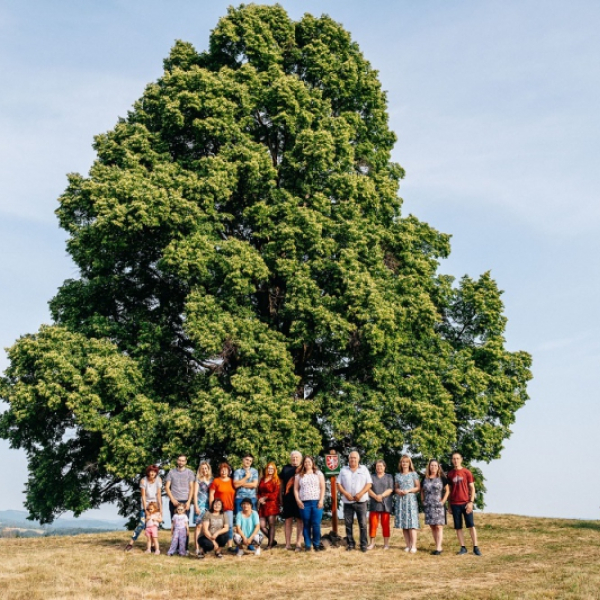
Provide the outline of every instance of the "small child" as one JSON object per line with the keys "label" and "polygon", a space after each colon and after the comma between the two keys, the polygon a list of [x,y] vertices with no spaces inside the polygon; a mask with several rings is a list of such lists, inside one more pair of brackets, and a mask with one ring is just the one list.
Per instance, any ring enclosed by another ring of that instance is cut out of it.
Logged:
{"label": "small child", "polygon": [[173,517],[171,526],[172,538],[171,544],[167,554],[171,557],[177,550],[180,556],[185,556],[187,553],[186,541],[189,535],[189,522],[188,517],[185,513],[185,506],[181,504],[176,507],[176,513]]}
{"label": "small child", "polygon": [[159,512],[157,502],[151,502],[147,504],[146,513],[146,519],[145,534],[147,538],[147,546],[146,553],[151,553],[154,544],[155,549],[155,554],[160,554],[158,538],[158,526],[162,520],[162,516]]}

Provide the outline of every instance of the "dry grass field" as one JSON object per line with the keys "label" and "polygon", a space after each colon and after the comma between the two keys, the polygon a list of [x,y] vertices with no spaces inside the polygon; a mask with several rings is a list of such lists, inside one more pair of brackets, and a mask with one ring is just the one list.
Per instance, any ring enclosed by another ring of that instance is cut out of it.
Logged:
{"label": "dry grass field", "polygon": [[[380,546],[366,554],[333,548],[321,553],[292,553],[280,546],[259,556],[247,555],[242,558],[230,555],[219,561],[211,555],[202,561],[191,557],[144,555],[145,537],[141,537],[135,549],[127,554],[123,550],[128,534],[114,533],[32,539],[0,539],[0,597],[5,600],[118,599],[154,600],[223,599],[264,600],[274,598],[290,598],[295,600],[329,598],[373,599],[378,598],[411,599],[595,599],[600,598],[600,522],[532,518],[478,513],[476,519],[483,556],[458,556],[454,532],[447,527],[443,556],[431,556],[432,542],[429,530],[422,530],[419,539],[419,553],[412,555],[404,554],[401,531],[392,530],[392,549],[384,552]],[[166,552],[170,534],[161,533],[162,550]]]}

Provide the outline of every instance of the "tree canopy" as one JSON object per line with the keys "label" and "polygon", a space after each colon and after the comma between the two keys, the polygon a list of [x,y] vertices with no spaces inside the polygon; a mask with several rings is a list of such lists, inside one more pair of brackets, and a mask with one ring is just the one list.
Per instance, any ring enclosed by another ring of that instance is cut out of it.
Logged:
{"label": "tree canopy", "polygon": [[47,523],[65,509],[80,513],[105,501],[119,501],[123,513],[131,509],[131,489],[145,464],[171,461],[179,451],[195,457],[239,459],[248,450],[262,459],[284,460],[292,448],[315,454],[328,447],[357,448],[368,461],[381,456],[396,460],[404,450],[424,459],[459,449],[467,462],[497,459],[519,408],[524,404],[531,360],[527,353],[506,351],[501,293],[489,274],[457,281],[438,273],[439,261],[450,253],[449,237],[413,216],[402,216],[398,190],[405,171],[389,159],[395,138],[388,126],[387,102],[377,74],[345,29],[327,16],[291,20],[281,6],[240,5],[219,21],[204,53],[178,40],[164,63],[164,71],[112,130],[95,138],[96,159],[88,175],[70,174],[57,214],[79,276],[64,283],[50,304],[53,323],[19,339],[8,352],[10,363],[0,384],[0,396],[10,405],[0,418],[0,435],[27,452],[29,464],[26,505],[31,515]]}

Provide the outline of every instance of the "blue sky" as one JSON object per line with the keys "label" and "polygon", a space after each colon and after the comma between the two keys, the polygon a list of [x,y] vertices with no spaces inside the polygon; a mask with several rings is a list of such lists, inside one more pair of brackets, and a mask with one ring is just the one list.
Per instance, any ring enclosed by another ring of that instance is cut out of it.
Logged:
{"label": "blue sky", "polygon": [[[598,518],[600,481],[592,467],[599,452],[600,320],[595,316],[600,292],[600,170],[597,166],[600,147],[600,37],[600,4],[595,2],[505,1],[302,1],[280,1],[295,19],[305,12],[329,14],[348,29],[379,73],[388,95],[391,126],[399,137],[393,156],[408,172],[401,189],[405,214],[412,213],[452,236],[453,253],[440,270],[458,276],[490,271],[503,290],[508,320],[507,347],[532,352],[534,361],[529,403],[520,412],[501,459],[486,467],[488,511],[546,516]],[[146,84],[161,75],[162,60],[178,37],[206,49],[209,33],[230,2],[85,1],[25,2],[0,1],[0,221],[0,345],[4,348],[49,320],[47,303],[64,279],[78,275],[65,252],[65,237],[53,215],[69,171],[86,173],[94,157],[91,145],[94,134],[109,130],[141,94]],[[26,458],[0,440],[0,478],[4,483],[0,509],[20,508],[26,475]],[[7,366],[6,354],[0,353],[0,370]]]}

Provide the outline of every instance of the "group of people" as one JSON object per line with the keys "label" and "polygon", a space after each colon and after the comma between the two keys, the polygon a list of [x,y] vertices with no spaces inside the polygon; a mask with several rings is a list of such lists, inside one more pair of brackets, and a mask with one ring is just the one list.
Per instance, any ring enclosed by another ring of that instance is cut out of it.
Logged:
{"label": "group of people", "polygon": [[[226,548],[240,556],[247,550],[259,556],[264,540],[268,551],[278,544],[275,537],[278,516],[284,519],[285,549],[300,552],[304,540],[304,551],[322,551],[326,549],[321,540],[321,526],[326,488],[324,476],[312,457],[293,450],[289,463],[278,472],[276,464],[269,461],[260,478],[251,453],[243,456],[241,468],[234,471],[227,462],[220,463],[215,477],[208,461],[201,461],[196,474],[187,467],[187,457],[183,454],[177,457],[176,467],[168,472],[164,483],[171,519],[171,543],[167,554],[188,555],[190,525],[194,525],[195,553],[200,559],[210,552],[221,559]],[[355,516],[358,523],[360,551],[366,552],[374,548],[377,531],[381,524],[385,551],[390,548],[390,526],[393,513],[395,528],[403,529],[404,552],[417,553],[417,533],[420,527],[417,495],[421,498],[425,516],[425,524],[430,526],[435,546],[434,555],[442,554],[443,528],[446,523],[446,502],[449,502],[460,547],[458,554],[467,554],[462,521],[470,533],[474,554],[480,556],[473,514],[475,487],[472,473],[462,465],[463,458],[459,452],[452,453],[452,468],[446,476],[438,460],[430,460],[422,478],[416,471],[408,454],[401,457],[395,477],[386,472],[386,463],[382,460],[376,461],[373,475],[360,461],[359,453],[355,451],[348,456],[348,465],[340,470],[336,485],[341,497],[346,535],[346,551],[356,549],[353,527]],[[140,518],[126,549],[130,550],[144,529],[147,542],[146,552],[160,554],[158,531],[162,518],[163,483],[157,465],[150,465],[140,483],[141,503]],[[295,544],[292,548],[294,520],[296,524]]]}

